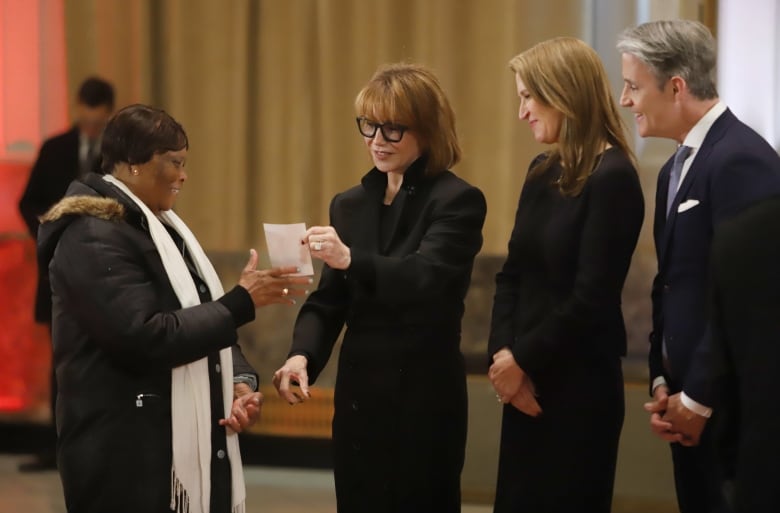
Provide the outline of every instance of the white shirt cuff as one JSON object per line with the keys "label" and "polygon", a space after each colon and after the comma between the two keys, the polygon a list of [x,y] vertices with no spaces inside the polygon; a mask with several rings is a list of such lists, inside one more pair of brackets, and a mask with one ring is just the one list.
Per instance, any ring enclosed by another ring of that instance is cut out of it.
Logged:
{"label": "white shirt cuff", "polygon": [[710,418],[712,413],[712,409],[697,402],[692,399],[682,392],[680,398],[683,405],[688,409],[701,416],[706,418]]}
{"label": "white shirt cuff", "polygon": [[653,380],[651,390],[653,394],[659,386],[667,386],[667,382],[666,382],[664,377],[663,376],[659,376]]}

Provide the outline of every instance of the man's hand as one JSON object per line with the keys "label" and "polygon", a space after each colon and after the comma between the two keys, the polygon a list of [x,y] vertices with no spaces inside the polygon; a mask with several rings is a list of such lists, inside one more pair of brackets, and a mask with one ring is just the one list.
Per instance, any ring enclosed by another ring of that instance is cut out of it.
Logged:
{"label": "man's hand", "polygon": [[669,423],[674,431],[678,432],[681,438],[679,441],[682,445],[689,446],[694,446],[699,444],[701,435],[706,424],[707,418],[696,413],[687,408],[681,401],[681,394],[677,393],[669,397],[666,411],[663,416],[662,421]]}
{"label": "man's hand", "polygon": [[681,434],[674,431],[671,423],[663,418],[668,406],[668,398],[669,388],[665,385],[660,385],[653,391],[653,400],[644,404],[644,409],[650,413],[650,423],[651,431],[660,438],[668,442],[681,442],[683,438]]}

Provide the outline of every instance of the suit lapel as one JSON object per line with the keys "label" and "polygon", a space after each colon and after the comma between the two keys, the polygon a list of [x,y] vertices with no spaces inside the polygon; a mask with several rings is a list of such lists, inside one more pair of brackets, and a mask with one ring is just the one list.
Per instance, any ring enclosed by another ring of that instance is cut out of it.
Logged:
{"label": "suit lapel", "polygon": [[[728,108],[713,124],[704,139],[701,146],[694,156],[693,161],[680,186],[672,204],[663,232],[663,241],[660,255],[661,265],[665,261],[678,213],[678,209],[682,199],[686,197],[692,185],[699,175],[706,172],[709,157],[715,145],[723,136],[731,121],[735,118]],[[665,182],[668,189],[669,172],[665,169]],[[663,174],[659,179],[659,188],[664,180]]]}

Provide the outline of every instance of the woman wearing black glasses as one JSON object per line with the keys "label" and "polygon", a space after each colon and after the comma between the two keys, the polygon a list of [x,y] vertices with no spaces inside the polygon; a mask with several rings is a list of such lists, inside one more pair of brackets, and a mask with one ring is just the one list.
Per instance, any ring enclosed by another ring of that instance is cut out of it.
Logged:
{"label": "woman wearing black glasses", "polygon": [[[339,512],[460,512],[460,476],[465,452],[467,407],[465,370],[459,347],[462,315],[474,259],[481,247],[486,205],[482,192],[448,171],[460,158],[453,112],[434,74],[417,65],[397,64],[380,68],[356,98],[357,123],[375,167],[354,187],[334,197],[330,210],[331,226],[310,228],[301,243],[309,245],[313,256],[325,261],[320,284],[302,307],[296,323],[290,357],[273,379],[282,397],[292,404],[307,399],[309,386],[324,367],[344,324],[348,326],[341,351],[335,394],[335,414],[333,424],[336,492]],[[300,384],[300,394],[291,391],[291,382]]]}

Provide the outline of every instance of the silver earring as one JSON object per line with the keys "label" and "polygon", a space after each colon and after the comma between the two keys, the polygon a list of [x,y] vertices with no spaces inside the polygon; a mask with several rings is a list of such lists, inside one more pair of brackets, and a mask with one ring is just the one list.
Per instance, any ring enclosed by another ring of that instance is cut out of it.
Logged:
{"label": "silver earring", "polygon": [[135,168],[131,170],[133,175],[138,175],[138,170],[139,169]]}

